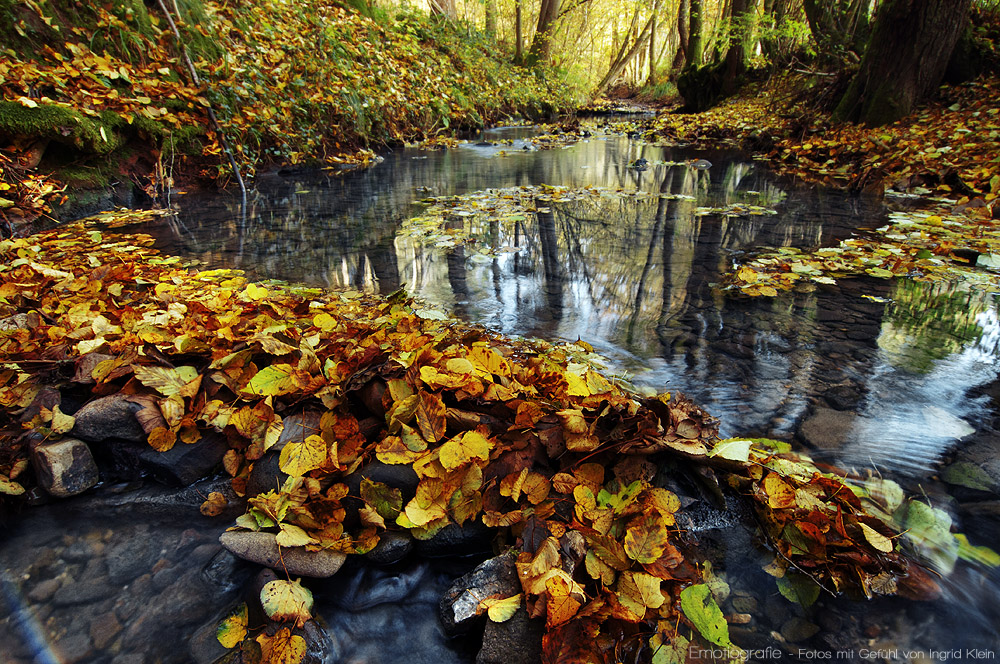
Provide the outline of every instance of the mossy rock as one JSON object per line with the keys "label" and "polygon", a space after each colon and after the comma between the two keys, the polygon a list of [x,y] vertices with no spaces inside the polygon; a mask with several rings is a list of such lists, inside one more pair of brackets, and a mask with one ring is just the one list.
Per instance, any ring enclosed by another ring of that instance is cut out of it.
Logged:
{"label": "mossy rock", "polygon": [[18,102],[0,101],[0,135],[49,140],[71,146],[84,153],[102,155],[109,154],[122,146],[125,140],[114,129],[125,122],[114,113],[106,112],[95,118],[65,107],[53,104],[39,103],[34,107],[25,106]]}

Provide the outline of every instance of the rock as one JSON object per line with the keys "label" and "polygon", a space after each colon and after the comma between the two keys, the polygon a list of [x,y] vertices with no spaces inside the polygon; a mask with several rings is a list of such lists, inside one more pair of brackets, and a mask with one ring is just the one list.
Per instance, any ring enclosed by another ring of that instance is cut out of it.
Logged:
{"label": "rock", "polygon": [[90,628],[90,635],[92,643],[97,649],[104,650],[110,645],[118,634],[122,631],[123,627],[112,612],[109,612],[96,617],[91,621]]}
{"label": "rock", "polygon": [[812,414],[801,424],[799,432],[806,443],[813,447],[823,450],[835,450],[843,446],[857,418],[854,413],[822,407],[817,407]]}
{"label": "rock", "polygon": [[861,399],[861,395],[857,390],[850,386],[846,385],[841,385],[830,388],[823,393],[823,396],[830,406],[839,411],[851,411],[857,408]]}
{"label": "rock", "polygon": [[53,596],[52,601],[55,606],[71,606],[90,603],[107,598],[115,594],[117,589],[111,585],[108,577],[72,583],[62,586]]}
{"label": "rock", "polygon": [[346,559],[346,555],[340,552],[325,550],[310,552],[301,547],[283,547],[279,549],[275,534],[271,533],[244,531],[227,531],[222,534],[219,540],[223,547],[239,557],[278,570],[285,568],[289,574],[294,576],[323,577],[331,576],[338,571]]}
{"label": "rock", "polygon": [[244,585],[245,581],[253,572],[252,566],[248,565],[241,559],[226,549],[221,549],[216,553],[201,570],[200,574],[204,581],[214,586],[216,594],[221,594],[233,591]]}
{"label": "rock", "polygon": [[90,450],[84,442],[75,438],[67,438],[60,440],[43,443],[35,447],[30,458],[40,484],[50,494],[57,497],[67,497],[79,494],[96,485],[99,479],[98,469]]}
{"label": "rock", "polygon": [[218,616],[216,620],[209,621],[194,633],[188,642],[188,650],[190,661],[196,664],[212,664],[228,653],[229,649],[225,648],[217,639],[217,631],[218,623],[232,613],[234,609],[232,607],[223,614]]}
{"label": "rock", "polygon": [[477,615],[480,599],[491,596],[506,597],[515,595],[522,592],[515,565],[517,558],[515,550],[511,550],[502,555],[489,559],[458,579],[454,583],[442,597],[439,604],[439,610],[442,626],[446,634],[452,636],[469,631],[481,616]]}
{"label": "rock", "polygon": [[113,438],[145,443],[147,436],[135,416],[142,408],[139,404],[133,403],[121,395],[117,394],[96,399],[83,406],[75,415],[75,423],[72,434],[88,442],[95,442]]}
{"label": "rock", "polygon": [[386,464],[380,461],[373,461],[347,477],[345,481],[348,487],[350,495],[359,496],[361,480],[366,478],[374,482],[379,482],[398,489],[402,492],[404,501],[408,500],[414,496],[419,482],[419,477],[410,464],[400,464],[394,465]]}
{"label": "rock", "polygon": [[270,449],[262,458],[254,462],[253,467],[247,479],[246,494],[248,498],[257,496],[271,490],[277,490],[289,476],[281,470],[279,465],[280,453]]}
{"label": "rock", "polygon": [[35,603],[43,603],[51,599],[60,586],[62,581],[58,578],[53,578],[40,581],[28,594],[28,599]]}
{"label": "rock", "polygon": [[398,562],[407,556],[414,548],[413,538],[408,531],[386,531],[380,535],[379,543],[364,556],[371,562],[380,565],[387,565]]}
{"label": "rock", "polygon": [[414,547],[417,554],[427,557],[460,556],[488,553],[492,551],[492,541],[495,535],[494,531],[479,521],[467,522],[463,527],[453,523],[445,527],[429,540],[417,540]]}
{"label": "rock", "polygon": [[149,572],[156,559],[157,553],[150,538],[142,537],[141,532],[139,537],[124,539],[110,546],[105,558],[109,578],[113,584],[120,587],[128,584],[141,575]]}
{"label": "rock", "polygon": [[509,620],[499,623],[487,620],[483,636],[482,646],[476,658],[476,664],[534,664],[541,661],[542,639],[545,629],[545,621],[539,618],[533,619],[529,618],[526,610],[522,605]]}
{"label": "rock", "polygon": [[800,643],[814,636],[820,630],[819,626],[795,615],[781,626],[781,634],[784,638],[793,643]]}
{"label": "rock", "polygon": [[164,452],[158,452],[151,447],[145,444],[137,449],[137,459],[149,473],[164,483],[182,486],[187,486],[212,474],[221,464],[228,447],[225,437],[215,432],[207,432],[199,441],[192,444],[176,443],[171,449]]}

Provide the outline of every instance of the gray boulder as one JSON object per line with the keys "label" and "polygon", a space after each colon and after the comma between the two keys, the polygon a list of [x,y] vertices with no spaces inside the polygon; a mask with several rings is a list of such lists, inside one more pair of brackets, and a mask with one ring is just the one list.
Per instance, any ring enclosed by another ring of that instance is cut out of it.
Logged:
{"label": "gray boulder", "polygon": [[542,639],[545,629],[545,621],[539,618],[530,619],[526,610],[522,605],[509,620],[499,623],[488,620],[484,631],[482,645],[476,659],[476,664],[535,664],[542,660]]}
{"label": "gray boulder", "polygon": [[278,547],[275,533],[244,531],[226,531],[218,538],[222,546],[240,558],[278,570],[286,569],[289,575],[321,578],[331,576],[338,571],[346,559],[346,555],[340,552],[325,550],[311,552],[302,547]]}
{"label": "gray boulder", "polygon": [[97,484],[99,477],[98,469],[90,450],[83,441],[73,438],[66,438],[61,440],[42,443],[34,447],[31,458],[39,483],[49,494],[58,497],[66,497],[76,495],[83,492]]}

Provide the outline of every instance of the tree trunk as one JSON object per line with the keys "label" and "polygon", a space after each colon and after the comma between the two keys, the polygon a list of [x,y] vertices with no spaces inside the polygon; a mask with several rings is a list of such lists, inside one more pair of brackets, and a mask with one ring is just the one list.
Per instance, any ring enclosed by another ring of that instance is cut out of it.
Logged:
{"label": "tree trunk", "polygon": [[455,19],[457,15],[455,0],[429,0],[431,14],[443,16],[449,19]]}
{"label": "tree trunk", "polygon": [[699,67],[702,63],[704,40],[703,28],[704,22],[703,10],[704,12],[703,0],[690,0],[690,11],[689,48],[686,54],[687,58],[687,67]]}
{"label": "tree trunk", "polygon": [[746,22],[742,20],[745,14],[753,9],[748,9],[748,0],[732,0],[729,42],[724,58],[724,74],[722,92],[726,96],[734,94],[739,88],[742,83],[746,68],[745,36],[742,31],[746,26]]}
{"label": "tree trunk", "polygon": [[[652,14],[632,46],[627,52],[621,52],[616,60],[611,66],[608,72],[596,88],[593,94],[594,97],[600,96],[606,89],[620,74],[636,54],[642,49],[649,34],[655,15],[658,2],[654,5]],[[627,45],[627,41],[622,47],[623,51]]]}
{"label": "tree trunk", "polygon": [[523,45],[523,31],[522,8],[522,0],[515,0],[515,63],[519,65],[524,62]]}
{"label": "tree trunk", "polygon": [[542,0],[535,34],[527,56],[529,65],[542,64],[546,63],[550,56],[552,36],[559,13],[560,0]]}
{"label": "tree trunk", "polygon": [[485,14],[485,32],[493,37],[497,31],[497,7],[496,0],[485,0],[485,6],[484,10]]}
{"label": "tree trunk", "polygon": [[834,113],[834,119],[861,122],[871,126],[880,126],[902,118],[911,112],[916,103],[936,89],[942,79],[953,48],[966,24],[970,0],[885,0],[877,13],[873,30],[860,67]]}
{"label": "tree trunk", "polygon": [[678,12],[676,24],[676,28],[678,37],[678,46],[671,67],[671,71],[680,71],[684,66],[686,62],[690,61],[689,52],[690,48],[689,37],[690,7],[690,0],[681,0],[678,7]]}
{"label": "tree trunk", "polygon": [[655,14],[652,18],[652,24],[650,32],[648,57],[649,63],[647,85],[651,87],[656,85],[656,53],[655,49],[656,35],[656,30],[657,24]]}

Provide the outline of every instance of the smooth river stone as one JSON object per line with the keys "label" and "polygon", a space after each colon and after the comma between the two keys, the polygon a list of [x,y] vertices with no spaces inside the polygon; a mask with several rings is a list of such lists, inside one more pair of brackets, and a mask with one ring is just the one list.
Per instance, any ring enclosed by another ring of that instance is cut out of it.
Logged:
{"label": "smooth river stone", "polygon": [[240,558],[278,570],[286,569],[289,574],[294,575],[319,578],[333,576],[340,568],[346,559],[345,553],[325,550],[310,552],[301,547],[281,547],[279,556],[279,547],[276,541],[276,535],[272,533],[244,531],[226,531],[218,538],[222,546]]}

